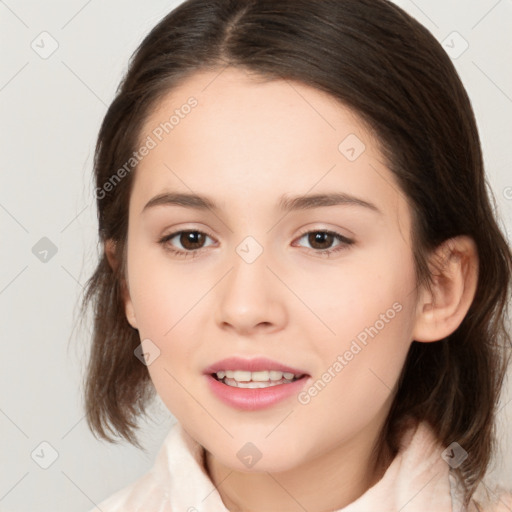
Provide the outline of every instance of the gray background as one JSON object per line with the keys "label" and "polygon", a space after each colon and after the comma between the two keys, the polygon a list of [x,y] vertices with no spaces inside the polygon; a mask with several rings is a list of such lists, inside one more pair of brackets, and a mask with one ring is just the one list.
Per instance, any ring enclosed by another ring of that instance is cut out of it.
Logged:
{"label": "gray background", "polygon": [[[173,420],[160,401],[155,402],[153,419],[142,423],[141,439],[147,454],[124,443],[112,445],[97,441],[87,429],[81,398],[81,381],[89,343],[87,331],[74,330],[82,287],[94,268],[97,256],[96,220],[91,174],[94,143],[100,123],[133,50],[147,32],[179,2],[100,0],[46,1],[0,0],[2,63],[0,73],[1,158],[0,219],[1,238],[0,299],[2,352],[0,378],[0,430],[1,434],[0,511],[83,512],[147,471]],[[512,75],[510,63],[512,52],[512,0],[449,1],[445,0],[401,0],[396,2],[425,25],[451,54],[471,98],[478,120],[489,180],[509,239],[512,222]],[[499,416],[501,447],[495,475],[512,488],[512,439],[506,433],[512,423],[512,389],[509,381]],[[39,260],[47,249],[46,262]]]}

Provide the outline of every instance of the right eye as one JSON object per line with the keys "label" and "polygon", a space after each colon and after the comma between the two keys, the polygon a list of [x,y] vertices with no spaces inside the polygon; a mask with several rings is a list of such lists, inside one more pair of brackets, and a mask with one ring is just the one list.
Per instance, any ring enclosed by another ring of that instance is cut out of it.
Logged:
{"label": "right eye", "polygon": [[[199,251],[205,247],[204,244],[206,238],[211,238],[208,234],[198,230],[180,230],[165,236],[161,238],[158,242],[163,245],[166,250],[179,257],[186,257],[190,256],[195,257]],[[182,248],[176,248],[172,241],[175,237]]]}

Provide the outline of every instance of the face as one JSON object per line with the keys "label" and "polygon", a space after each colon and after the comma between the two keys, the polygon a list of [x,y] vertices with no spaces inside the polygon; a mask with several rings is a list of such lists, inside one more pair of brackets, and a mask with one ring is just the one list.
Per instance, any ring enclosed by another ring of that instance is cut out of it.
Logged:
{"label": "face", "polygon": [[[345,452],[376,435],[389,410],[395,386],[412,339],[417,296],[410,234],[411,214],[407,201],[384,163],[378,147],[356,115],[320,91],[298,83],[256,79],[239,70],[228,69],[221,72],[199,72],[171,92],[146,121],[140,140],[146,147],[135,174],[129,209],[126,316],[139,331],[148,358],[148,370],[158,394],[183,427],[219,461],[236,470],[285,471],[342,448]],[[242,370],[219,381],[210,375],[216,370]],[[248,389],[247,379],[264,383],[262,388]],[[261,457],[253,469],[247,461],[247,454]],[[178,193],[202,197],[188,199]],[[230,363],[222,360],[240,358]]]}

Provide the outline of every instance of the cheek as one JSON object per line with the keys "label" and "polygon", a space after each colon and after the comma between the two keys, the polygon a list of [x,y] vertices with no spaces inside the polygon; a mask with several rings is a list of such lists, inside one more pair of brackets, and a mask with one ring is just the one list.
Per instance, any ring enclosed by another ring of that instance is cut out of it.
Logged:
{"label": "cheek", "polygon": [[327,353],[334,349],[339,352],[349,348],[351,340],[358,337],[363,343],[378,333],[377,337],[391,343],[407,336],[407,328],[411,319],[415,297],[415,278],[413,256],[405,248],[401,253],[397,249],[398,245],[390,244],[390,248],[385,247],[380,250],[362,251],[340,262],[339,269],[325,268],[322,272],[310,273],[308,278],[301,277],[300,289],[314,315],[309,315],[311,325],[316,328],[316,338],[319,334],[324,341],[318,346]]}
{"label": "cheek", "polygon": [[127,263],[130,286],[130,293],[141,337],[165,341],[173,337],[174,332],[186,325],[191,325],[198,310],[195,306],[208,289],[206,281],[197,277],[197,273],[190,272],[185,266],[169,261],[163,249],[133,244]]}
{"label": "cheek", "polygon": [[320,414],[326,422],[336,417],[340,420],[350,414],[362,425],[390,400],[399,377],[410,345],[415,311],[415,288],[410,284],[415,282],[414,266],[411,254],[405,253],[397,256],[384,254],[372,261],[360,260],[350,268],[351,272],[340,272],[338,277],[329,281],[328,287],[323,287],[312,296],[316,301],[313,306],[324,315],[322,319],[332,332],[322,335],[313,349],[319,356],[320,365],[316,368],[315,382],[298,401],[307,409],[314,403],[315,414]]}
{"label": "cheek", "polygon": [[[378,417],[384,418],[391,405],[398,380],[410,345],[407,334],[410,330],[409,312],[403,304],[396,301],[394,309],[381,309],[372,305],[373,311],[383,313],[388,323],[378,317],[377,321],[368,319],[376,317],[371,313],[359,314],[357,322],[350,318],[353,335],[341,336],[337,338],[335,343],[326,344],[321,349],[322,364],[309,386],[305,388],[297,398],[298,404],[294,418],[297,425],[304,425],[307,431],[314,424],[314,429],[322,432],[320,446],[327,449],[331,439],[347,440],[362,432]],[[341,320],[338,325],[341,331],[343,327]],[[362,327],[354,325],[361,321]]]}

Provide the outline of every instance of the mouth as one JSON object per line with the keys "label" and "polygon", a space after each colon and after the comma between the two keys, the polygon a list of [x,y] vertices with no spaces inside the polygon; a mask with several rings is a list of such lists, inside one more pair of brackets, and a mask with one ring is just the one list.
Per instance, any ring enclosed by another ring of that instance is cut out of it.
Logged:
{"label": "mouth", "polygon": [[240,388],[258,389],[271,387],[285,384],[289,384],[297,380],[304,378],[306,374],[296,374],[292,372],[286,372],[275,370],[250,371],[242,370],[221,370],[210,374],[216,380],[228,386]]}
{"label": "mouth", "polygon": [[216,362],[204,370],[210,392],[225,404],[237,410],[255,411],[269,407],[293,398],[307,385],[311,378],[309,374],[303,370],[286,365],[276,361],[261,357],[249,359],[238,357],[233,357]]}

